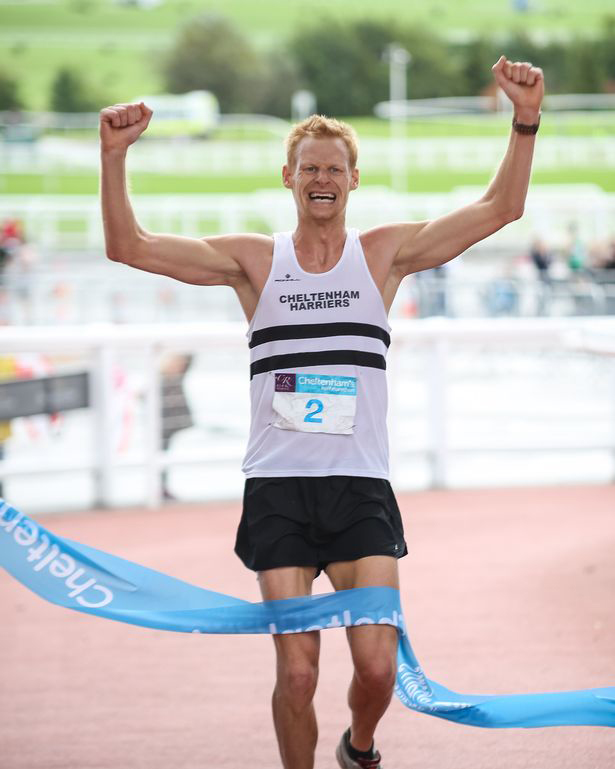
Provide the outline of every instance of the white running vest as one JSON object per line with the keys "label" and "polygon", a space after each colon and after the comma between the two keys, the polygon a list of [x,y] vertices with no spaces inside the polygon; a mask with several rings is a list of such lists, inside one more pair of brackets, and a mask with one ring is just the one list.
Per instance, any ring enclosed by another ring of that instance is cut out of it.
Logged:
{"label": "white running vest", "polygon": [[350,229],[348,233],[341,258],[331,270],[317,274],[304,271],[297,261],[291,233],[275,234],[272,267],[247,334],[250,348],[251,427],[249,441],[242,469],[247,477],[352,475],[388,479],[387,390],[385,371],[390,328],[382,297],[369,272],[357,230]]}

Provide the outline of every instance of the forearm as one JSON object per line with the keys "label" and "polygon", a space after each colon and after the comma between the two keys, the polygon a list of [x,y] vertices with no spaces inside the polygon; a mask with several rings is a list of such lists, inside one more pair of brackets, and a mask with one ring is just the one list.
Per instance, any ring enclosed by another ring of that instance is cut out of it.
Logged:
{"label": "forearm", "polygon": [[[507,220],[513,220],[518,218],[523,214],[530,178],[536,135],[520,134],[512,128],[509,143],[506,153],[495,177],[491,183],[484,197],[485,201],[489,202],[497,212]],[[520,124],[531,125],[538,122],[540,113],[536,111],[524,110],[515,113],[515,117]]]}
{"label": "forearm", "polygon": [[126,261],[130,256],[134,256],[138,246],[142,241],[143,232],[136,219],[130,202],[126,179],[126,152],[117,150],[107,152],[103,150],[101,154],[101,192],[102,214],[106,249],[106,253],[109,258],[116,261]]}

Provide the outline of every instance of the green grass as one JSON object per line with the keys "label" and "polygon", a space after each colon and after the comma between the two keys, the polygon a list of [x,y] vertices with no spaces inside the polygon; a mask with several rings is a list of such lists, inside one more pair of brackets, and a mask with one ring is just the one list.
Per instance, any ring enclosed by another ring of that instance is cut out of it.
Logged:
{"label": "green grass", "polygon": [[[464,115],[456,117],[447,116],[442,118],[414,119],[407,121],[404,127],[406,136],[411,138],[452,137],[500,137],[509,135],[511,119],[509,115],[488,115],[472,116]],[[540,136],[569,136],[588,137],[615,136],[615,111],[609,112],[562,113],[544,112],[541,122]],[[363,118],[345,118],[357,131],[359,138],[388,138],[390,134],[390,127],[387,121],[369,117]]]}
{"label": "green grass", "polygon": [[0,68],[19,77],[24,100],[30,109],[46,109],[48,101],[49,84],[59,66],[77,64],[87,76],[94,91],[109,101],[125,101],[137,95],[162,90],[159,64],[164,52],[171,44],[179,26],[199,12],[223,13],[233,19],[260,48],[270,48],[282,43],[301,26],[326,16],[344,19],[369,18],[393,18],[399,22],[426,25],[453,39],[463,39],[480,32],[497,37],[518,30],[524,30],[543,39],[554,36],[591,35],[598,31],[603,16],[609,12],[608,0],[529,0],[536,11],[526,15],[514,14],[510,0],[424,0],[412,3],[388,0],[278,0],[167,0],[154,9],[144,10],[106,0],[61,0],[42,2],[4,3],[0,0]]}
{"label": "green grass", "polygon": [[531,13],[521,14],[513,12],[511,0],[424,0],[420,3],[401,3],[397,0],[334,0],[211,0],[167,0],[155,8],[146,10],[105,0],[58,0],[50,2],[29,2],[4,4],[0,1],[0,16],[3,28],[21,32],[40,31],[47,35],[65,36],[70,31],[91,36],[109,33],[130,36],[138,46],[140,38],[156,33],[161,37],[172,35],[175,28],[197,13],[222,13],[234,20],[243,31],[261,42],[271,43],[290,33],[308,21],[331,16],[343,19],[370,18],[393,18],[402,23],[419,23],[458,36],[464,33],[484,32],[492,35],[494,30],[525,29],[539,34],[570,33],[592,33],[597,29],[600,18],[610,10],[606,0],[585,0],[582,4],[572,0],[530,0]]}
{"label": "green grass", "polygon": [[44,44],[11,44],[5,50],[0,36],[0,70],[8,71],[18,78],[20,85],[20,93],[29,108],[39,110],[48,110],[52,82],[58,70],[66,66],[83,72],[97,99],[101,104],[132,100],[144,95],[159,92],[161,83],[158,71],[158,55],[155,48],[140,50],[137,56],[129,45],[123,46],[110,42],[101,42],[91,46],[69,43],[65,46]]}
{"label": "green grass", "polygon": [[[409,138],[486,137],[506,137],[510,131],[510,115],[465,115],[452,117],[412,119],[405,123],[403,134]],[[540,136],[595,137],[615,137],[615,111],[600,112],[566,113],[544,112],[541,123]],[[281,140],[280,136],[264,129],[259,125],[246,122],[239,127],[224,126],[215,130],[211,138],[216,140],[257,141]],[[388,121],[372,117],[347,117],[341,119],[351,124],[357,132],[359,139],[390,138],[390,126]],[[70,131],[70,138],[96,138],[97,130]]]}
{"label": "green grass", "polygon": [[[131,189],[134,194],[206,194],[249,193],[264,189],[280,189],[279,175],[275,173],[239,176],[196,174],[182,175],[147,173],[133,173],[131,177]],[[0,174],[0,195],[31,195],[46,194],[93,195],[98,193],[98,176],[93,173],[67,173],[63,174]],[[406,187],[410,193],[448,192],[459,186],[488,184],[492,176],[489,172],[421,171],[409,171]],[[535,171],[532,178],[534,184],[596,184],[607,192],[615,192],[615,175],[610,170],[592,169],[571,169],[561,168],[556,170]],[[387,186],[391,179],[387,173],[366,173],[362,174],[362,187],[373,185]]]}

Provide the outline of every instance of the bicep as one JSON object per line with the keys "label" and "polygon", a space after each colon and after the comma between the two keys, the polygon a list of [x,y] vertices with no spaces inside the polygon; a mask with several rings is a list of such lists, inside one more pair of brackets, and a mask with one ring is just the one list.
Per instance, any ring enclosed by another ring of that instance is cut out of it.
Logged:
{"label": "bicep", "polygon": [[499,213],[489,201],[482,200],[430,221],[395,226],[400,228],[397,234],[399,246],[395,259],[396,266],[405,275],[440,266],[460,254],[474,244],[494,233],[510,220]]}

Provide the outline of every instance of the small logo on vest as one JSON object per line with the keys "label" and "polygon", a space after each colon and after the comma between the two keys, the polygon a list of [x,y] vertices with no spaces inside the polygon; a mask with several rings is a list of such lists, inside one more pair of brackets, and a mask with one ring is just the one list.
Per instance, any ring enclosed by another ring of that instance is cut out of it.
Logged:
{"label": "small logo on vest", "polygon": [[280,278],[274,279],[274,282],[298,282],[301,280],[296,278],[291,277],[291,275],[287,273],[284,278]]}
{"label": "small logo on vest", "polygon": [[295,392],[296,388],[296,374],[292,373],[275,373],[275,392]]}

